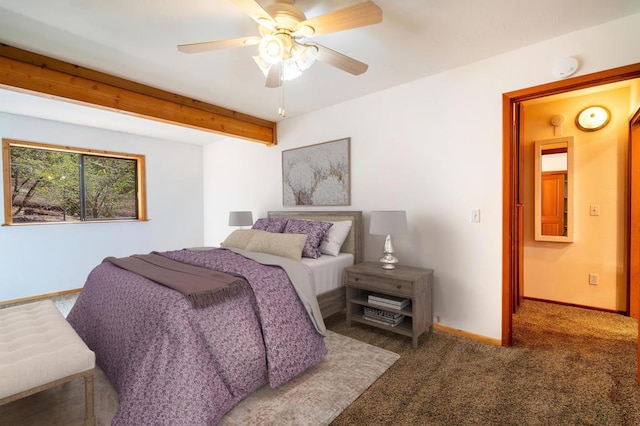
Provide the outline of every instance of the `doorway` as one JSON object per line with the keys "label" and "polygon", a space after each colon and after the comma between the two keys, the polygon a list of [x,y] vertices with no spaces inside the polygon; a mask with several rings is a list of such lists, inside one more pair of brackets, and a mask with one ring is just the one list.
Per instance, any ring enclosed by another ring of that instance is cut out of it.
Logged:
{"label": "doorway", "polygon": [[[524,159],[522,172],[524,178],[523,289],[525,298],[595,309],[616,313],[627,313],[626,244],[627,226],[626,219],[628,200],[628,119],[631,105],[637,97],[638,83],[636,79],[582,89],[522,102],[521,145]],[[594,105],[602,105],[604,124],[599,130],[582,130],[574,120],[583,110]]]}
{"label": "doorway", "polygon": [[[521,131],[521,103],[525,101],[587,88],[636,78],[640,78],[640,63],[627,66],[521,90],[503,94],[503,263],[502,344],[509,347],[512,343],[512,316],[523,297],[522,286],[523,238],[524,216],[524,194],[522,170]],[[632,229],[634,221],[640,221],[629,214],[631,225],[626,229]],[[637,281],[631,277],[629,282],[633,283]],[[640,299],[640,295],[634,296],[636,292],[631,297]]]}

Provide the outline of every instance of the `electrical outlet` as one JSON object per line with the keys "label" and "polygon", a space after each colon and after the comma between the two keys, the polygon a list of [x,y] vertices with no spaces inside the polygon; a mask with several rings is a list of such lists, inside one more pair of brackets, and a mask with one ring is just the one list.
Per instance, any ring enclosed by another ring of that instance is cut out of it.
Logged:
{"label": "electrical outlet", "polygon": [[471,212],[471,222],[474,223],[480,223],[480,209],[472,209]]}
{"label": "electrical outlet", "polygon": [[590,273],[589,276],[589,284],[592,285],[598,285],[599,283],[599,278],[598,274]]}
{"label": "electrical outlet", "polygon": [[436,323],[440,323],[440,317],[438,314],[436,317]]}

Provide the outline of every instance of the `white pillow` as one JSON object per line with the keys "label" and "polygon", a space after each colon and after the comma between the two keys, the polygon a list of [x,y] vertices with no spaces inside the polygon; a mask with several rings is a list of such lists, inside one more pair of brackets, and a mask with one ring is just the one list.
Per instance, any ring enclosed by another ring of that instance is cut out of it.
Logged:
{"label": "white pillow", "polygon": [[352,226],[352,221],[338,221],[336,222],[330,222],[334,224],[326,233],[322,242],[321,243],[319,248],[321,253],[333,256],[338,256],[341,248]]}

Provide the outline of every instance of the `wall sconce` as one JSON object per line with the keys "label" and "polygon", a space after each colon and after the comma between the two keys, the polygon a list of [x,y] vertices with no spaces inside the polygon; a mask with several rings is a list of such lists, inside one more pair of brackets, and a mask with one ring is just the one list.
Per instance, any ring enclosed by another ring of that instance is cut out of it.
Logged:
{"label": "wall sconce", "polygon": [[377,235],[386,235],[384,246],[384,256],[378,260],[382,263],[382,269],[395,269],[395,265],[398,263],[398,259],[393,255],[394,250],[391,240],[391,234],[399,234],[406,233],[408,229],[406,215],[406,211],[372,211],[370,225],[370,234]]}
{"label": "wall sconce", "polygon": [[229,214],[229,219],[228,226],[250,226],[253,224],[252,213],[251,211],[230,211]]}
{"label": "wall sconce", "polygon": [[609,110],[603,106],[596,105],[585,108],[578,113],[575,122],[577,127],[582,131],[591,132],[599,130],[606,126],[609,122],[611,117]]}
{"label": "wall sconce", "polygon": [[563,123],[564,125],[565,120],[565,116],[560,114],[551,117],[550,122],[551,124],[554,128],[554,136],[562,136],[563,129],[562,128]]}

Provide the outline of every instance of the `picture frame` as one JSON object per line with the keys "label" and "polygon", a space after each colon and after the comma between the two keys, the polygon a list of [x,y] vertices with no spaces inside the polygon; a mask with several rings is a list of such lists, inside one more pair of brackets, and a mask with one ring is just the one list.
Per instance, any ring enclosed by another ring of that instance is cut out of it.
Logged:
{"label": "picture frame", "polygon": [[351,202],[350,197],[350,137],[282,151],[283,206],[349,206]]}

